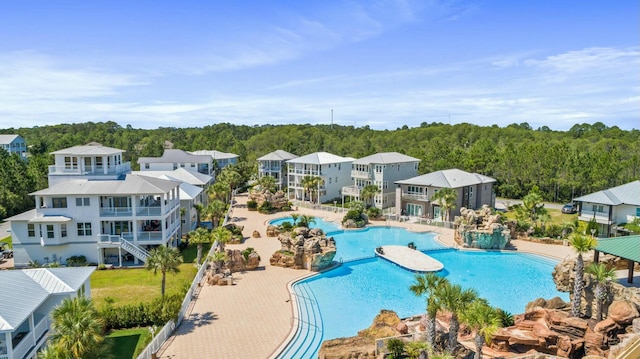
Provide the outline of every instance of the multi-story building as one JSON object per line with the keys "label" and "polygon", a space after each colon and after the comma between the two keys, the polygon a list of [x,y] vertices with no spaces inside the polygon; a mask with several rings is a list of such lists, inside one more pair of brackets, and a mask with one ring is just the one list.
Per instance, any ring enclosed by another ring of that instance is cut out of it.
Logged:
{"label": "multi-story building", "polygon": [[616,234],[619,224],[630,223],[639,218],[640,218],[640,179],[626,184],[582,196],[574,199],[575,202],[579,203],[579,213],[578,220],[587,221],[595,220],[599,227],[599,236],[606,237]]}
{"label": "multi-story building", "polygon": [[180,226],[180,212],[179,181],[136,175],[127,175],[124,180],[69,180],[31,194],[35,197],[36,208],[10,218],[15,268],[26,267],[31,261],[46,264],[52,262],[65,263],[69,257],[84,255],[90,263],[110,263],[122,266],[123,261],[137,263],[145,261],[148,255],[147,250],[159,245],[177,246],[179,240]]}
{"label": "multi-story building", "polygon": [[213,158],[209,155],[201,154],[194,154],[178,149],[166,149],[161,157],[141,157],[137,160],[140,167],[140,171],[171,171],[180,168],[205,174],[210,176],[214,174]]}
{"label": "multi-story building", "polygon": [[342,196],[350,196],[357,200],[364,200],[361,197],[361,190],[368,185],[374,185],[378,186],[380,193],[373,198],[373,205],[381,209],[395,206],[396,194],[394,182],[417,176],[418,172],[418,165],[420,160],[397,152],[386,152],[374,154],[363,158],[354,160],[352,164],[351,175],[354,182],[351,186],[342,187]]}
{"label": "multi-story building", "polygon": [[224,168],[229,165],[233,165],[237,164],[239,156],[235,154],[231,153],[227,153],[215,150],[199,150],[195,151],[188,152],[195,155],[207,155],[211,157],[216,163],[218,170],[222,170]]}
{"label": "multi-story building", "polygon": [[290,198],[301,200],[311,200],[304,186],[304,177],[320,177],[321,181],[318,184],[318,188],[314,188],[317,196],[320,203],[340,199],[342,188],[351,183],[351,164],[354,159],[349,157],[343,157],[325,152],[317,152],[286,161],[288,169],[288,193]]}
{"label": "multi-story building", "polygon": [[276,186],[280,189],[287,187],[288,183],[287,168],[286,161],[299,157],[284,150],[276,150],[257,159],[258,163],[258,179],[266,176],[270,176],[274,178],[276,182]]}
{"label": "multi-story building", "polygon": [[123,179],[127,173],[131,173],[131,167],[130,162],[123,162],[123,155],[125,151],[96,144],[90,144],[68,148],[53,152],[55,164],[50,166],[48,176],[49,186],[54,186],[65,181],[79,179],[114,180]]}
{"label": "multi-story building", "polygon": [[457,191],[455,207],[450,210],[449,216],[450,220],[455,216],[460,214],[460,208],[463,207],[477,210],[485,204],[495,208],[495,195],[493,186],[496,180],[490,177],[475,173],[471,173],[456,169],[449,169],[429,173],[404,180],[396,181],[396,210],[398,214],[438,219],[443,217],[438,201],[432,199],[433,195],[443,188],[451,188]]}
{"label": "multi-story building", "polygon": [[90,298],[91,294],[90,283],[90,277],[96,267],[75,267],[73,268],[42,268],[19,270],[8,270],[0,271],[0,281],[5,288],[0,296],[0,359],[12,359],[35,358],[37,353],[46,343],[51,327],[50,312],[66,299],[81,296]]}
{"label": "multi-story building", "polygon": [[17,153],[21,158],[26,159],[27,157],[27,148],[25,140],[21,136],[13,134],[0,134],[0,149],[4,149],[10,154]]}

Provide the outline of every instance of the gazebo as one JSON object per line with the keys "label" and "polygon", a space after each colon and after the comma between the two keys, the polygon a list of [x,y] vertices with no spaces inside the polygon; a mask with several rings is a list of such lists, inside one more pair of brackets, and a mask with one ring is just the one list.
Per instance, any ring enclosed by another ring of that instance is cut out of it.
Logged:
{"label": "gazebo", "polygon": [[633,283],[634,263],[640,263],[640,235],[635,235],[633,236],[626,236],[620,237],[599,239],[598,244],[595,250],[594,258],[594,262],[598,264],[599,258],[599,254],[600,252],[613,255],[627,260],[629,264],[629,268],[627,282],[629,283]]}

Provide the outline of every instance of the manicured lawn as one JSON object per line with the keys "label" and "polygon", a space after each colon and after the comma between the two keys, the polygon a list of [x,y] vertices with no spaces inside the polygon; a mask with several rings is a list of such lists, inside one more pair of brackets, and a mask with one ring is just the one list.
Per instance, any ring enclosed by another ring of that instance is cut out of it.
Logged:
{"label": "manicured lawn", "polygon": [[109,334],[105,340],[105,345],[107,345],[111,357],[114,358],[123,359],[136,358],[151,340],[151,334],[147,328],[139,328],[135,329],[127,329],[114,331]]}
{"label": "manicured lawn", "polygon": [[[551,218],[550,224],[556,224],[561,225],[565,222],[569,222],[573,223],[577,218],[579,214],[564,214],[558,209],[548,209],[547,210]],[[514,210],[504,213],[508,219],[516,220],[516,214],[515,210]]]}

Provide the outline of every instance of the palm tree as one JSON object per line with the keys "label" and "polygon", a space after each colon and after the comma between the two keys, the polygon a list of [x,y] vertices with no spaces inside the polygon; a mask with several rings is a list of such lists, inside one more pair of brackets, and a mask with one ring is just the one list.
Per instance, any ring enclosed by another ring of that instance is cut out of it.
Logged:
{"label": "palm tree", "polygon": [[192,243],[197,244],[197,253],[196,264],[200,266],[201,262],[203,249],[203,243],[211,243],[211,233],[207,229],[203,228],[197,228],[196,230],[189,232],[189,242]]}
{"label": "palm tree", "polygon": [[449,221],[450,217],[450,210],[455,209],[457,205],[455,205],[458,193],[454,188],[442,188],[432,195],[432,199],[437,200],[439,205],[442,209],[441,216],[443,220]]}
{"label": "palm tree", "polygon": [[309,228],[309,225],[312,223],[316,224],[314,217],[309,215],[301,215],[299,218],[298,227],[304,227]]}
{"label": "palm tree", "polygon": [[316,176],[306,176],[300,181],[306,193],[308,193],[310,202],[313,202],[313,194],[317,192],[317,203],[319,203],[319,195],[318,188],[324,184],[322,177]]}
{"label": "palm tree", "polygon": [[104,340],[104,322],[91,300],[83,296],[71,299],[69,298],[63,300],[63,302],[52,311],[52,322],[53,334],[51,338],[51,352],[45,353],[51,357],[70,358],[78,359],[83,358],[94,357]]}
{"label": "palm tree", "polygon": [[262,191],[268,190],[272,192],[276,189],[276,179],[271,176],[267,175],[262,177],[257,181]]}
{"label": "palm tree", "polygon": [[292,222],[292,227],[296,227],[297,222],[300,217],[300,215],[295,213],[292,213],[291,216],[293,223]]}
{"label": "palm tree", "polygon": [[179,272],[179,267],[183,260],[183,259],[177,248],[173,247],[169,247],[161,245],[151,250],[148,258],[145,264],[145,268],[148,270],[152,270],[155,275],[159,270],[162,274],[161,290],[161,294],[163,297],[165,293],[166,277],[167,272],[175,274]]}
{"label": "palm tree", "polygon": [[[218,177],[218,181],[227,185],[228,191],[227,195],[230,196],[234,189],[239,185],[242,180],[241,174],[235,170],[229,167],[225,167],[222,171]],[[227,203],[230,203],[230,198],[227,198]]]}
{"label": "palm tree", "polygon": [[226,202],[227,199],[229,194],[229,188],[227,184],[222,182],[215,182],[215,183],[207,188],[207,193],[209,197],[210,200],[222,200]]}
{"label": "palm tree", "polygon": [[602,263],[591,263],[586,269],[587,273],[591,274],[596,282],[595,295],[597,306],[596,318],[598,321],[602,320],[602,309],[604,301],[607,295],[609,281],[617,279],[614,267],[609,267]]}
{"label": "palm tree", "polygon": [[452,353],[458,344],[457,340],[459,325],[459,316],[473,301],[477,299],[477,293],[472,289],[467,289],[463,290],[461,286],[456,284],[451,284],[447,282],[436,288],[434,295],[438,298],[440,306],[451,313],[451,317],[449,330],[448,349]]}
{"label": "palm tree", "polygon": [[203,205],[198,203],[193,206],[196,210],[197,217],[196,218],[196,227],[200,227],[201,226],[201,222],[204,210],[204,206]]}
{"label": "palm tree", "polygon": [[501,325],[501,321],[496,309],[488,305],[485,300],[476,300],[470,304],[466,310],[461,313],[461,320],[468,325],[469,328],[476,332],[475,337],[475,341],[476,349],[474,359],[482,359],[482,348],[485,343],[489,343],[492,337]]}
{"label": "palm tree", "polygon": [[217,228],[211,232],[212,239],[214,243],[218,242],[220,247],[220,251],[224,251],[225,244],[229,242],[231,240],[232,236],[232,232],[229,230],[223,227],[219,227]]}
{"label": "palm tree", "polygon": [[574,288],[572,306],[572,316],[576,317],[580,316],[580,309],[581,299],[584,288],[584,264],[582,254],[587,253],[596,247],[597,243],[595,239],[591,236],[586,235],[574,232],[570,237],[570,244],[578,254],[576,260],[575,271]]}
{"label": "palm tree", "polygon": [[375,196],[381,192],[380,188],[376,185],[365,185],[360,191],[360,197],[364,200],[366,204],[373,205],[372,201]]}
{"label": "palm tree", "polygon": [[209,260],[215,263],[216,263],[216,273],[221,269],[222,269],[224,263],[228,258],[226,252],[222,251],[216,251],[211,255],[209,256]]}
{"label": "palm tree", "polygon": [[439,276],[432,272],[422,275],[416,275],[415,277],[416,281],[409,288],[416,296],[420,296],[424,295],[427,296],[427,321],[428,319],[427,330],[428,342],[431,347],[435,347],[436,331],[436,316],[440,307],[438,300],[434,294],[437,288],[442,285],[449,282],[447,279]]}
{"label": "palm tree", "polygon": [[218,227],[220,219],[225,215],[227,209],[227,205],[221,201],[216,199],[216,200],[211,201],[208,205],[204,210],[204,217],[210,219],[212,224],[212,229]]}

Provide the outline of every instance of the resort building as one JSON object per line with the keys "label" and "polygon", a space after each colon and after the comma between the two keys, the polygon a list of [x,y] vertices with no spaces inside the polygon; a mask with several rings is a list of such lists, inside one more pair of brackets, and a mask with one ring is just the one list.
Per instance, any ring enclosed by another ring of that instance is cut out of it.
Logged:
{"label": "resort building", "polygon": [[349,196],[362,201],[361,194],[361,190],[368,185],[377,185],[381,192],[373,197],[373,205],[381,209],[389,207],[395,207],[396,195],[396,190],[394,184],[397,181],[417,176],[418,172],[418,165],[420,160],[397,152],[387,152],[374,154],[363,158],[353,160],[351,171],[351,177],[354,181],[353,185],[342,188],[342,196]]}
{"label": "resort building", "polygon": [[124,261],[136,263],[146,260],[149,248],[160,245],[177,246],[180,232],[180,182],[172,180],[130,174],[123,180],[69,180],[31,194],[35,197],[36,208],[9,218],[13,242],[15,268],[27,267],[31,261],[45,264],[53,262],[64,264],[70,256],[86,256],[88,263],[109,263],[121,266]]}
{"label": "resort building", "polygon": [[27,159],[27,148],[25,140],[21,136],[13,134],[0,134],[0,149],[4,149],[10,154],[16,153],[23,159]]}
{"label": "resort building", "polygon": [[615,235],[623,227],[618,227],[619,225],[633,222],[635,219],[640,218],[640,179],[632,182],[619,186],[582,196],[574,199],[579,205],[579,214],[578,219],[584,221],[590,221],[595,219],[599,226],[599,236],[604,237]]}
{"label": "resort building", "polygon": [[286,161],[299,157],[284,150],[276,150],[257,159],[258,163],[258,179],[266,176],[270,176],[274,178],[279,190],[288,186],[288,178]]}
{"label": "resort building", "polygon": [[119,180],[124,178],[126,174],[131,173],[131,167],[130,162],[123,162],[123,158],[124,150],[107,147],[96,143],[92,143],[87,145],[76,146],[52,152],[54,156],[54,165],[49,166],[48,177],[49,186],[54,186],[66,181],[81,179],[110,180]]}
{"label": "resort building", "polygon": [[141,157],[137,160],[140,167],[140,171],[168,171],[175,170],[179,168],[184,168],[187,170],[193,171],[212,176],[214,172],[213,160],[211,156],[202,154],[193,154],[182,150],[174,149],[166,149],[161,157]]}
{"label": "resort building", "polygon": [[316,152],[307,155],[286,161],[288,170],[288,193],[290,198],[301,200],[310,200],[308,191],[304,186],[304,177],[319,177],[320,181],[318,182],[317,188],[312,188],[314,199],[321,203],[327,202],[333,200],[340,200],[342,188],[351,183],[351,165],[354,159],[349,157],[343,157],[325,152]]}
{"label": "resort building", "polygon": [[71,268],[43,268],[19,270],[0,271],[0,281],[6,290],[0,291],[0,359],[12,359],[35,358],[37,353],[45,344],[51,329],[50,312],[65,299],[80,296],[90,297],[91,293],[90,284],[90,276],[96,267],[75,267]]}
{"label": "resort building", "polygon": [[495,206],[495,200],[494,185],[496,180],[490,177],[475,173],[471,173],[456,169],[448,169],[434,172],[396,182],[396,213],[411,216],[424,217],[439,220],[444,216],[437,200],[432,200],[433,195],[443,188],[451,188],[457,191],[455,206],[450,212],[449,218],[459,215],[461,207],[477,210],[484,205]]}
{"label": "resort building", "polygon": [[231,153],[227,153],[215,150],[199,150],[195,151],[188,152],[195,155],[207,155],[211,157],[213,161],[215,161],[218,170],[222,170],[224,168],[229,165],[233,165],[237,164],[239,156],[235,154]]}

